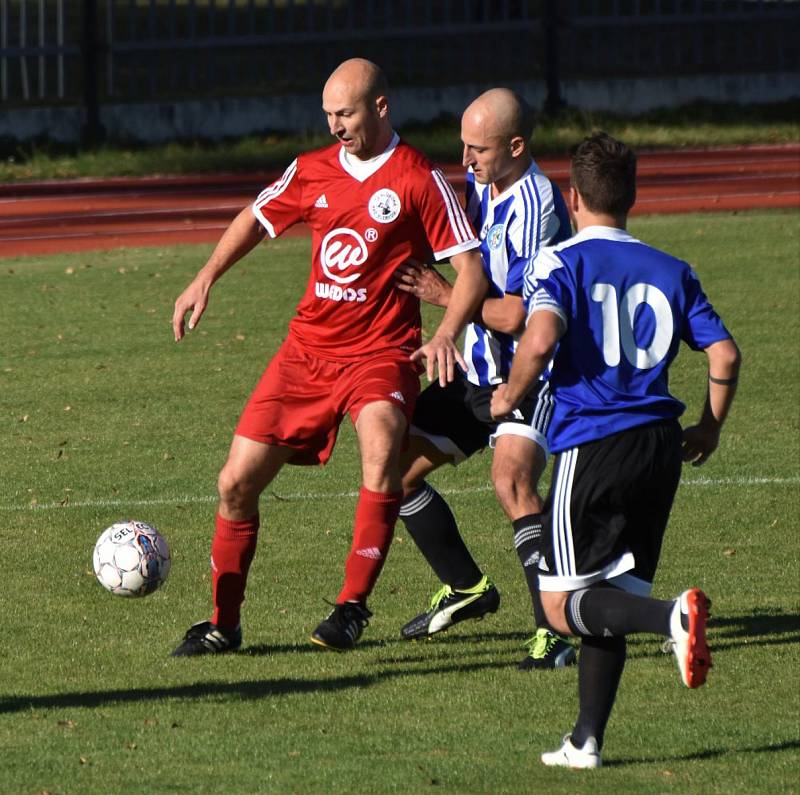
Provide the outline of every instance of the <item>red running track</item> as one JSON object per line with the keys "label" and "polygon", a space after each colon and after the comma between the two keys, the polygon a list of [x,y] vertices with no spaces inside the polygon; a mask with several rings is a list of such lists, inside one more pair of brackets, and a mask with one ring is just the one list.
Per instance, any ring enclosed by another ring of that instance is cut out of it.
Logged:
{"label": "red running track", "polygon": [[[253,200],[261,189],[281,175],[277,173],[239,175],[90,179],[0,185],[0,257],[23,256],[133,246],[161,246],[173,244],[215,242],[239,210]],[[800,208],[800,145],[785,145],[642,153],[639,157],[638,197],[633,214],[729,211],[762,208]],[[538,161],[541,168],[565,190],[568,184],[568,163],[566,159],[543,158]],[[458,191],[463,187],[464,173],[460,166],[448,166],[445,172]],[[298,225],[289,231],[294,234],[308,234],[306,226]]]}

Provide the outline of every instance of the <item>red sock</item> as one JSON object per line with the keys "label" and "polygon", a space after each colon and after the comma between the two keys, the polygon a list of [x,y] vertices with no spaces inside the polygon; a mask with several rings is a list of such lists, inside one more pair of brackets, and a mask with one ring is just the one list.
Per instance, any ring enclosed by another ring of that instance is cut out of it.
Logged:
{"label": "red sock", "polygon": [[258,514],[246,520],[236,521],[226,519],[217,514],[216,519],[215,532],[211,547],[212,588],[214,611],[211,621],[215,624],[227,628],[236,628],[240,622],[240,606],[243,601],[248,571],[255,553],[259,523]]}
{"label": "red sock", "polygon": [[371,592],[380,573],[390,546],[402,499],[402,491],[387,494],[374,492],[362,487],[360,491],[355,516],[353,543],[345,564],[345,582],[336,602],[340,604],[349,601],[365,602]]}

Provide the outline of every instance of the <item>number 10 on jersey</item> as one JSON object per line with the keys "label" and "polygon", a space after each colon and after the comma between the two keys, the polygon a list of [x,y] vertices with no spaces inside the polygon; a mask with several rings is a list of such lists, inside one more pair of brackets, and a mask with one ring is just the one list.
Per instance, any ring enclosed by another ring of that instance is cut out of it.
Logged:
{"label": "number 10 on jersey", "polygon": [[[666,295],[656,286],[645,283],[638,283],[630,286],[619,301],[616,286],[606,283],[597,283],[592,286],[591,295],[592,300],[601,304],[603,327],[603,357],[609,367],[619,366],[622,351],[630,364],[639,369],[650,369],[656,366],[667,354],[671,345],[674,327],[672,309]],[[646,304],[652,311],[654,330],[649,345],[644,348],[638,346],[635,331],[636,312],[642,304]]]}

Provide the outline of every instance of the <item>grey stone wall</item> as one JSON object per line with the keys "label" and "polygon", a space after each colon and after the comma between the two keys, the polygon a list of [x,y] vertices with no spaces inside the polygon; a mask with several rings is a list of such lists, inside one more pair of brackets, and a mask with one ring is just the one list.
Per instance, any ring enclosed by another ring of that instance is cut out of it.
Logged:
{"label": "grey stone wall", "polygon": [[[101,108],[100,117],[109,141],[156,143],[175,139],[192,140],[197,139],[216,140],[274,130],[303,132],[325,130],[319,94],[295,94],[262,99],[233,99],[185,101],[169,104],[146,103],[105,105]],[[800,97],[800,73],[683,76],[667,79],[566,80],[562,85],[562,95],[569,104],[586,109],[638,113],[659,107],[675,107],[699,100],[742,104],[778,102]],[[0,137],[22,142],[42,138],[63,143],[78,142],[83,122],[82,109],[71,107],[6,109],[0,116]],[[393,123],[398,127],[409,121],[429,121],[445,113],[458,116],[470,101],[489,86],[475,84],[446,87],[394,89],[390,98]],[[520,82],[507,85],[522,93],[534,107],[540,107],[545,99],[544,83]]]}

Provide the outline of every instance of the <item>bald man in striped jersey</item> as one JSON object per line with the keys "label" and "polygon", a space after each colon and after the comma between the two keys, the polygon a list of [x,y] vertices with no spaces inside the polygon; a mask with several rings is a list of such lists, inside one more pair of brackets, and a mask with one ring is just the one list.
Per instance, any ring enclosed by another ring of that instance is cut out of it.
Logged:
{"label": "bald man in striped jersey", "polygon": [[[513,525],[515,546],[530,588],[537,626],[542,619],[536,592],[542,502],[536,485],[545,466],[547,454],[546,431],[552,408],[545,379],[539,381],[513,416],[497,424],[488,412],[492,393],[507,377],[526,314],[522,296],[524,269],[541,246],[566,239],[572,230],[560,190],[544,175],[533,160],[528,146],[533,132],[533,115],[523,99],[509,89],[497,88],[483,93],[465,110],[462,120],[463,164],[467,167],[466,210],[480,237],[484,270],[491,288],[466,331],[463,355],[468,367],[448,385],[433,384],[421,394],[412,420],[411,441],[403,460],[404,501],[399,516],[442,585],[432,599],[429,608],[408,622],[400,632],[408,639],[430,636],[468,618],[481,618],[499,607],[499,591],[478,566],[465,544],[448,504],[425,478],[445,463],[456,465],[488,445],[494,447],[492,477],[499,502]],[[522,670],[558,668],[575,661],[574,647],[543,627],[526,643],[527,653],[518,666]],[[406,264],[398,273],[398,286],[437,306],[448,307],[453,294],[450,285],[435,269]]]}

